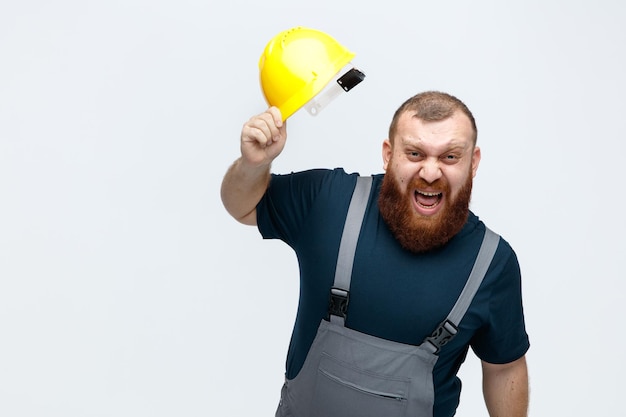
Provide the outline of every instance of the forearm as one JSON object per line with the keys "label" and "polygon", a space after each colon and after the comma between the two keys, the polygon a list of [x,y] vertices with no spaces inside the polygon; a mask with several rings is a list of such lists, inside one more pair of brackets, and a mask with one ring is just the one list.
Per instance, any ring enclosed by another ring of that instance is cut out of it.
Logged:
{"label": "forearm", "polygon": [[270,178],[270,165],[252,166],[247,166],[241,157],[231,165],[223,179],[221,189],[221,198],[224,206],[230,215],[243,224],[256,225],[256,206],[264,194],[268,186]]}
{"label": "forearm", "polygon": [[528,383],[528,375],[525,357],[523,357],[509,364],[499,365],[489,364],[483,361],[483,390],[486,406],[491,417],[526,417],[528,413],[529,390]]}

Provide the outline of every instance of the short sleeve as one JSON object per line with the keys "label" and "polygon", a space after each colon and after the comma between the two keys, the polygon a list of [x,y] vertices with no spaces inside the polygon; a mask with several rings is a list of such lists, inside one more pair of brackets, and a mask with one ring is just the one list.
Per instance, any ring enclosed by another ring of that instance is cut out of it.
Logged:
{"label": "short sleeve", "polygon": [[315,169],[282,175],[272,174],[269,186],[265,194],[257,205],[257,223],[259,231],[265,239],[281,239],[293,248],[299,236],[302,228],[312,208],[321,196],[325,197],[330,187],[339,179],[343,179],[343,184],[349,176],[341,169],[337,168],[333,170],[323,169]]}
{"label": "short sleeve", "polygon": [[500,250],[508,253],[501,265],[492,265],[496,270],[496,278],[492,284],[489,296],[487,317],[485,325],[480,328],[472,339],[471,344],[473,350],[479,358],[489,363],[502,364],[512,362],[525,354],[530,345],[525,326],[522,298],[521,276],[519,264],[516,255],[506,242],[501,242]]}

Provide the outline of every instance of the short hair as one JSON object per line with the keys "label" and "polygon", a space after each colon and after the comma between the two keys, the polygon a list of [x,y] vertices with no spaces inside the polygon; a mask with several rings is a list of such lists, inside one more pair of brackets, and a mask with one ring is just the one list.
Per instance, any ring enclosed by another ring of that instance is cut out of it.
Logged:
{"label": "short hair", "polygon": [[389,128],[389,139],[392,143],[397,130],[397,126],[400,116],[406,112],[413,112],[415,117],[421,120],[429,122],[442,121],[452,116],[456,111],[460,111],[468,117],[471,123],[474,132],[473,139],[474,146],[477,140],[477,129],[474,117],[468,107],[459,99],[449,94],[438,91],[427,91],[415,95],[404,102],[395,112]]}

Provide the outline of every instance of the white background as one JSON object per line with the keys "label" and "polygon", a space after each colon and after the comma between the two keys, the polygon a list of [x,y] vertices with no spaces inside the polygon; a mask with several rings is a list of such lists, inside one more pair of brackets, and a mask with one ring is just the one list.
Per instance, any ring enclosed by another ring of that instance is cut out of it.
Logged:
{"label": "white background", "polygon": [[[393,110],[410,95],[433,88],[454,94],[467,103],[476,116],[483,158],[476,181],[472,209],[515,247],[522,266],[527,325],[532,345],[528,358],[531,380],[531,416],[623,416],[624,361],[624,188],[626,65],[626,7],[620,0],[574,1],[332,1],[302,2],[282,0],[221,2],[192,0],[0,1],[0,415],[9,417],[164,416],[273,416],[282,382],[284,362],[297,302],[297,263],[290,249],[280,242],[262,240],[256,229],[237,224],[224,212],[218,195],[222,176],[239,151],[239,133],[244,120],[266,108],[258,83],[258,59],[269,39],[282,30],[301,25],[324,30],[357,54],[353,63],[368,75],[365,81],[314,118],[301,111],[288,120],[289,142],[274,166],[276,172],[339,166],[366,174],[382,171],[380,151]],[[461,373],[464,389],[458,416],[485,416],[477,358],[470,355]]]}

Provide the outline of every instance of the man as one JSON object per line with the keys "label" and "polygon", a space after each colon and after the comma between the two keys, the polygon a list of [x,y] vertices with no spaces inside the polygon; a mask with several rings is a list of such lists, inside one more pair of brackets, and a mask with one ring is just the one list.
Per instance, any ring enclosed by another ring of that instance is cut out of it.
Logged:
{"label": "man", "polygon": [[464,103],[453,96],[439,92],[425,92],[408,99],[395,113],[382,148],[384,174],[373,175],[354,255],[349,290],[344,292],[343,306],[337,311],[334,301],[344,225],[359,176],[339,169],[327,170],[318,169],[284,175],[270,174],[270,164],[285,147],[286,127],[277,108],[271,108],[244,124],[241,135],[241,156],[229,169],[224,178],[221,193],[224,206],[233,217],[244,224],[257,225],[264,238],[280,238],[295,250],[300,264],[300,302],[287,358],[286,380],[276,416],[454,416],[462,387],[456,375],[470,346],[482,361],[484,397],[490,416],[527,416],[528,380],[525,356],[529,343],[524,324],[519,266],[515,254],[507,242],[500,238],[480,284],[459,322],[450,326],[450,337],[426,353],[430,334],[439,334],[448,313],[456,306],[488,233],[486,227],[469,209],[472,185],[481,157],[474,117]]}

